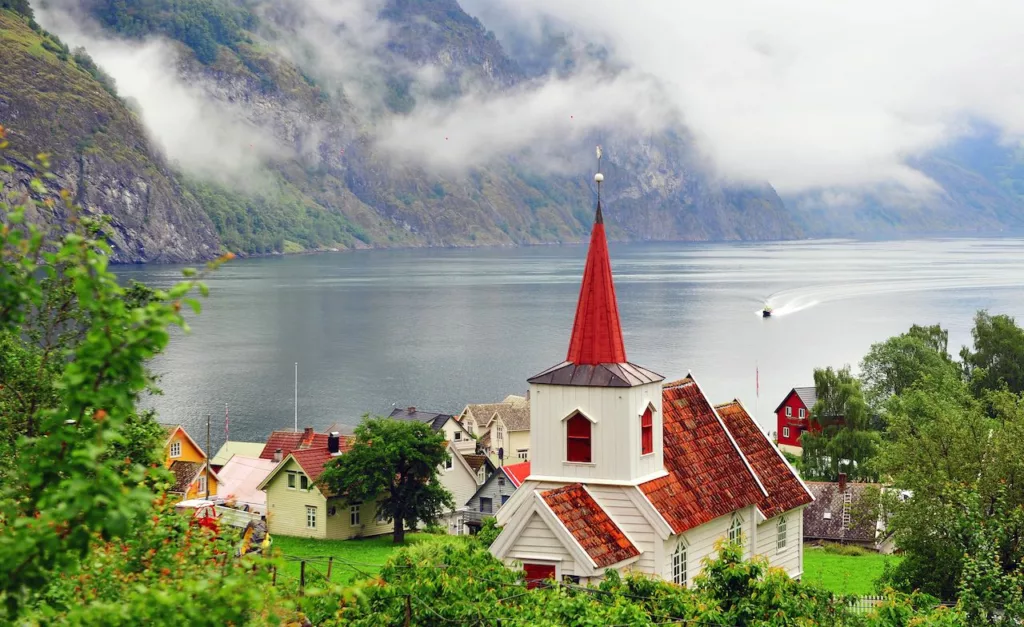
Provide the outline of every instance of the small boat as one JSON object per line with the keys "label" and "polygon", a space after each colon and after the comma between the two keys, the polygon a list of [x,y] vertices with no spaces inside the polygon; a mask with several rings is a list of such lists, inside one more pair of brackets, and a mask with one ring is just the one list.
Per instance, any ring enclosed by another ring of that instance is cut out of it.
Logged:
{"label": "small boat", "polygon": [[762,315],[764,318],[771,317],[772,313],[772,309],[770,306],[766,305],[763,309],[762,311]]}

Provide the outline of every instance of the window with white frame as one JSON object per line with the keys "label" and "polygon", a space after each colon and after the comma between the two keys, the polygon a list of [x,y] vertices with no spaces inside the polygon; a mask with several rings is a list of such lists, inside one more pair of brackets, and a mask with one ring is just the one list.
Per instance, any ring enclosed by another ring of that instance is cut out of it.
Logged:
{"label": "window with white frame", "polygon": [[806,414],[806,409],[802,408],[800,409],[799,410],[799,418],[805,418]]}
{"label": "window with white frame", "polygon": [[730,542],[737,542],[740,540],[742,532],[742,523],[738,516],[734,516],[728,532],[728,537]]}
{"label": "window with white frame", "polygon": [[518,449],[517,452],[518,459],[523,460],[527,460],[528,458],[528,449]]}
{"label": "window with white frame", "polygon": [[503,438],[504,430],[502,426],[498,425],[496,428],[496,438],[499,443],[503,442]]}
{"label": "window with white frame", "polygon": [[300,478],[300,485],[301,489],[305,490],[309,490],[309,481],[307,476],[301,473]]}
{"label": "window with white frame", "polygon": [[169,456],[172,458],[176,458],[181,456],[181,440],[176,440],[170,444]]}
{"label": "window with white frame", "polygon": [[203,474],[198,477],[197,481],[197,485],[198,493],[205,494],[207,487],[207,478],[205,474]]}
{"label": "window with white frame", "polygon": [[785,409],[785,414],[787,417],[791,417],[792,415],[792,408],[787,406]]}
{"label": "window with white frame", "polygon": [[306,506],[306,527],[310,529],[315,529],[317,522],[317,508],[314,506]]}
{"label": "window with white frame", "polygon": [[357,503],[350,506],[350,526],[357,526],[361,524],[361,512],[360,514],[361,504]]}
{"label": "window with white frame", "polygon": [[384,523],[386,519],[384,510],[381,503],[377,503],[376,514],[376,523],[380,524]]}
{"label": "window with white frame", "polygon": [[296,473],[288,472],[288,481],[287,485],[288,489],[294,490],[296,486]]}
{"label": "window with white frame", "polygon": [[456,441],[461,441],[461,438],[462,434],[459,430],[454,432],[453,440]]}
{"label": "window with white frame", "polygon": [[787,427],[783,427],[782,431],[783,433],[782,434],[784,438],[789,438],[790,434],[790,430],[788,426]]}
{"label": "window with white frame", "polygon": [[446,470],[451,470],[453,467],[453,459],[450,455],[446,460],[444,464],[445,471]]}
{"label": "window with white frame", "polygon": [[675,550],[671,556],[671,579],[673,583],[681,585],[685,584],[687,580],[687,549],[684,541],[680,539]]}
{"label": "window with white frame", "polygon": [[787,545],[787,520],[785,516],[782,516],[778,522],[777,527],[777,552],[781,552],[785,550]]}

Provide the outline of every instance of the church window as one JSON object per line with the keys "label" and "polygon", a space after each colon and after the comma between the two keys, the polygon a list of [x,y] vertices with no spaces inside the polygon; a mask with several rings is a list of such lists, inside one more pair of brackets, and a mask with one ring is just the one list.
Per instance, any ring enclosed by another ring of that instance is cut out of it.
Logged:
{"label": "church window", "polygon": [[728,533],[729,541],[733,543],[739,542],[742,532],[742,524],[739,517],[734,517],[730,526]]}
{"label": "church window", "polygon": [[642,455],[646,455],[653,452],[653,420],[652,411],[649,406],[641,417],[641,433]]}
{"label": "church window", "polygon": [[676,549],[672,554],[671,559],[671,574],[672,582],[679,585],[684,585],[687,580],[687,549],[685,544],[681,538]]}
{"label": "church window", "polygon": [[787,521],[785,516],[782,516],[777,525],[777,552],[782,552],[787,547]]}
{"label": "church window", "polygon": [[567,421],[567,461],[572,462],[590,463],[592,458],[591,451],[591,422],[585,417],[577,413]]}

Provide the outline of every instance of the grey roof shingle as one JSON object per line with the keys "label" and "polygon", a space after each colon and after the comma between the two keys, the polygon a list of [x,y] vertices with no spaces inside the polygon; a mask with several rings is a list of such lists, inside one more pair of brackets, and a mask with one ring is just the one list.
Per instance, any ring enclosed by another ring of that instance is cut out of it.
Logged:
{"label": "grey roof shingle", "polygon": [[[530,431],[530,408],[529,401],[523,397],[509,396],[503,402],[497,403],[475,404],[467,405],[466,409],[477,421],[480,427],[485,429],[495,417],[499,416],[509,432]],[[464,409],[463,416],[467,413]]]}
{"label": "grey roof shingle", "polygon": [[878,494],[869,487],[878,487],[877,484],[859,483],[847,483],[846,489],[850,494],[851,526],[847,529],[843,522],[844,504],[844,495],[839,490],[838,483],[824,482],[805,482],[816,499],[803,510],[804,538],[810,540],[814,539],[847,542],[875,542],[877,521],[868,520],[862,515],[858,516],[858,512],[863,512],[867,509],[863,499],[869,494]]}
{"label": "grey roof shingle", "polygon": [[805,406],[807,408],[808,412],[812,410],[817,400],[816,389],[813,385],[809,387],[802,387],[794,388],[794,390]]}
{"label": "grey roof shingle", "polygon": [[402,409],[395,408],[388,417],[390,418],[402,420],[421,422],[429,424],[434,431],[440,430],[448,419],[453,418],[452,415],[440,413],[421,411],[413,407]]}
{"label": "grey roof shingle", "polygon": [[663,376],[631,363],[604,363],[596,365],[579,365],[566,361],[528,379],[529,383],[570,386],[609,387],[629,387],[663,381]]}

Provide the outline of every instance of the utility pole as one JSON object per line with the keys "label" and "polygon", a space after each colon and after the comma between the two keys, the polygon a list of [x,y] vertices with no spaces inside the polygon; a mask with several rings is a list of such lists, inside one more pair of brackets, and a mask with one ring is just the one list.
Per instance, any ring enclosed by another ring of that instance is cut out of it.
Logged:
{"label": "utility pole", "polygon": [[207,418],[206,431],[206,481],[205,479],[206,492],[205,497],[208,501],[210,494],[210,488],[209,484],[210,480],[210,458],[209,454],[210,450],[210,430],[211,416],[208,412]]}

